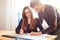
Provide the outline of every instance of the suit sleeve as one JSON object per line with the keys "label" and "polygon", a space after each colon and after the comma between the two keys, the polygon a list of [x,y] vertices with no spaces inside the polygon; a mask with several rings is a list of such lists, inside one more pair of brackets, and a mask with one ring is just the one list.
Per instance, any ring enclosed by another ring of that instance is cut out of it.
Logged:
{"label": "suit sleeve", "polygon": [[19,34],[20,34],[20,31],[22,23],[22,18],[18,25],[16,29],[15,30],[16,33]]}
{"label": "suit sleeve", "polygon": [[50,6],[51,7],[47,7],[49,8],[48,11],[48,25],[51,27],[46,28],[48,29],[42,30],[43,35],[44,34],[46,33],[49,34],[53,33],[54,29],[54,25],[55,27],[54,23],[56,19],[55,12],[54,8]]}

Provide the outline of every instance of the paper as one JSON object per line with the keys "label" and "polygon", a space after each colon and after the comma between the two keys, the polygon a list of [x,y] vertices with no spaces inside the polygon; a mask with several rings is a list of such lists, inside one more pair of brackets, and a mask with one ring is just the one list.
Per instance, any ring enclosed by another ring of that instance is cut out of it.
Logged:
{"label": "paper", "polygon": [[40,30],[38,26],[37,29],[38,33]]}
{"label": "paper", "polygon": [[34,40],[48,40],[43,36],[36,36],[24,35],[20,35],[22,36],[17,36],[17,38],[22,38]]}
{"label": "paper", "polygon": [[42,26],[44,30],[48,28],[49,26],[45,20],[43,18]]}

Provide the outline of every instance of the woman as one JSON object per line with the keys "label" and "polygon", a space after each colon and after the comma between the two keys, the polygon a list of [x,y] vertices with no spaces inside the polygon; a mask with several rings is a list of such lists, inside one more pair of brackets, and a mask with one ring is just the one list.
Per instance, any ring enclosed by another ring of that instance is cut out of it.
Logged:
{"label": "woman", "polygon": [[[17,28],[16,28],[16,33],[18,33],[18,34],[30,33],[30,35],[41,35],[43,33],[39,32],[40,31],[40,27],[41,27],[38,19],[36,18],[36,19],[33,19],[32,12],[29,8],[28,6],[25,7],[24,6],[23,13],[22,13],[22,18],[18,26],[17,26]],[[39,31],[38,28],[39,28]],[[42,28],[41,28],[42,29]]]}

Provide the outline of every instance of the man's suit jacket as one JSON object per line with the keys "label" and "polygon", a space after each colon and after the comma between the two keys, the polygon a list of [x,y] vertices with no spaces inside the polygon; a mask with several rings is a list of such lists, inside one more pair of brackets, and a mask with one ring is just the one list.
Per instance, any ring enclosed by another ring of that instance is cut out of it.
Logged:
{"label": "man's suit jacket", "polygon": [[45,20],[50,27],[49,27],[46,29],[45,30],[43,29],[42,33],[46,33],[51,34],[54,30],[54,23],[56,18],[55,13],[55,11],[53,7],[48,5],[44,5],[47,7],[45,7],[45,11],[44,12],[40,12],[38,13],[40,22],[42,24],[43,19],[45,19]]}

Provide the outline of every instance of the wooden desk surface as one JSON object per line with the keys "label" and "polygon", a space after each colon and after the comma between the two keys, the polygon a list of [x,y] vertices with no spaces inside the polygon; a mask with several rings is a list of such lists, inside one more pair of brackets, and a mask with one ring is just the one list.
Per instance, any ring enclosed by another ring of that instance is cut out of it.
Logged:
{"label": "wooden desk surface", "polygon": [[1,35],[6,34],[11,34],[16,33],[14,31],[10,31],[4,30],[0,30],[0,40],[16,40],[13,38],[2,37]]}
{"label": "wooden desk surface", "polygon": [[[2,37],[1,35],[6,34],[14,34],[18,35],[13,31],[12,31],[0,30],[0,40],[16,40],[13,38]],[[54,39],[58,36],[52,35],[48,35],[50,36],[46,36],[47,40],[56,40]]]}

